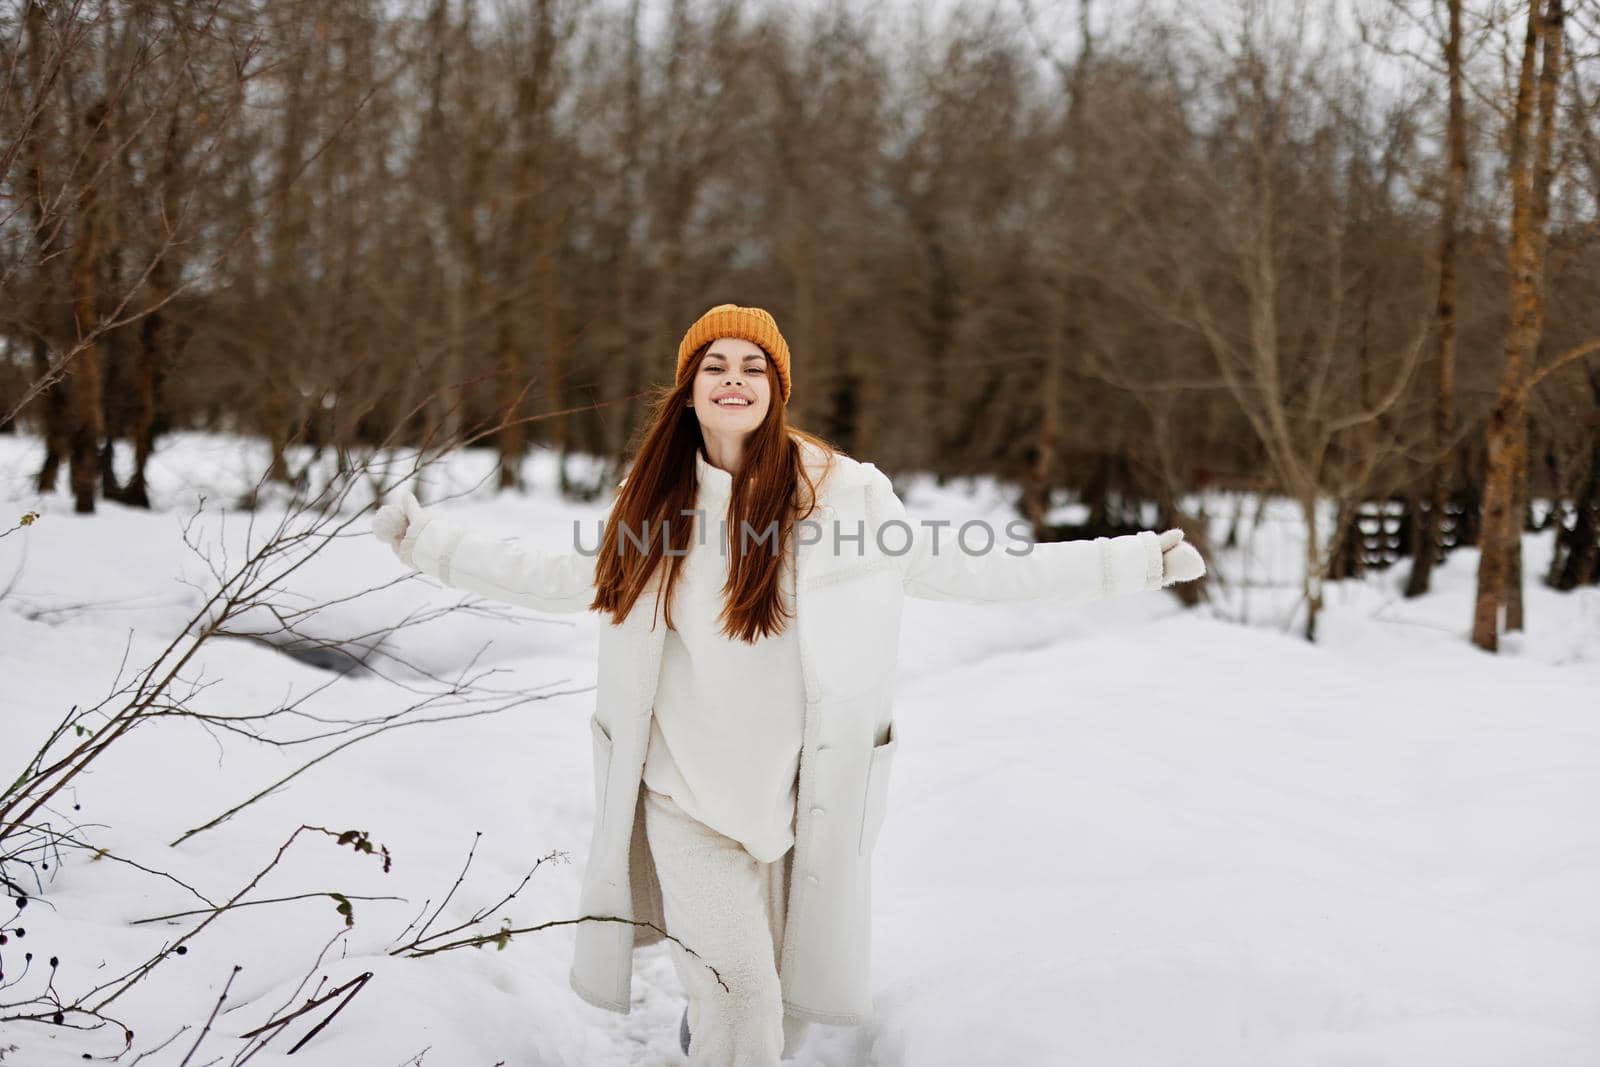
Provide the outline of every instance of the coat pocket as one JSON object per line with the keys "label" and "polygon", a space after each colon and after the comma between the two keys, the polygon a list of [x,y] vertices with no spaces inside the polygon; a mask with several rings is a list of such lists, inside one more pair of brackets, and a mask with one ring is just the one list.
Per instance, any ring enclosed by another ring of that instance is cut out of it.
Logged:
{"label": "coat pocket", "polygon": [[593,770],[594,778],[595,815],[597,825],[603,820],[610,773],[612,750],[612,743],[609,735],[596,714],[591,717]]}
{"label": "coat pocket", "polygon": [[874,748],[871,755],[868,770],[862,820],[858,845],[858,855],[867,856],[874,848],[886,811],[888,779],[897,742],[892,720],[885,741]]}

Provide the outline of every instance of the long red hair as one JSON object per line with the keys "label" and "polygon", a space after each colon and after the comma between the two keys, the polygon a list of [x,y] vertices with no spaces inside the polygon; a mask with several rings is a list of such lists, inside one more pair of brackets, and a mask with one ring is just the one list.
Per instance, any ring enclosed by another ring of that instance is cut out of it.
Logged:
{"label": "long red hair", "polygon": [[[705,444],[698,419],[691,408],[695,377],[712,341],[699,347],[678,383],[658,389],[631,467],[607,518],[595,567],[596,595],[589,609],[607,613],[619,625],[655,577],[666,624],[672,626],[670,600],[693,537],[697,452]],[[791,615],[780,594],[780,579],[785,562],[791,559],[795,523],[810,517],[817,503],[816,486],[805,469],[799,442],[807,441],[831,453],[839,452],[827,440],[787,424],[786,408],[774,377],[771,402],[765,418],[745,442],[741,468],[733,474],[726,529],[729,569],[720,621],[722,634],[751,643],[781,631]],[[716,527],[722,516],[706,514],[708,546],[715,546]],[[768,530],[775,531],[775,539],[761,540]],[[665,559],[664,581],[658,569]]]}

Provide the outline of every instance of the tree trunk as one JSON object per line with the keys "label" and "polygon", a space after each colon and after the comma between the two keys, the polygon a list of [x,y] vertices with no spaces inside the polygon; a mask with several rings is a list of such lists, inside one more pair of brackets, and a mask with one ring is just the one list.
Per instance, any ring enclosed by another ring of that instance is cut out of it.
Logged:
{"label": "tree trunk", "polygon": [[1506,544],[1505,605],[1504,629],[1508,632],[1523,630],[1523,592],[1522,535],[1527,524],[1528,504],[1528,477],[1529,421],[1525,405],[1522,417],[1516,429],[1516,438],[1512,452],[1516,466],[1512,473],[1512,500],[1508,518],[1510,527]]}
{"label": "tree trunk", "polygon": [[1327,578],[1334,581],[1360,577],[1364,571],[1364,534],[1360,526],[1361,504],[1359,498],[1341,501],[1337,514],[1334,533],[1327,566]]}
{"label": "tree trunk", "polygon": [[[170,245],[159,248],[149,276],[151,300],[157,307],[141,323],[132,381],[128,383],[131,393],[128,432],[134,448],[134,469],[121,495],[122,502],[132,506],[150,508],[145,474],[147,463],[153,451],[157,410],[157,391],[163,368],[169,364],[174,350],[174,328],[166,302],[172,293],[178,273]],[[162,206],[165,218],[175,219],[181,210],[177,182],[183,147],[183,121],[175,104],[169,118],[160,173]]]}
{"label": "tree trunk", "polygon": [[[1572,528],[1557,525],[1556,548],[1547,582],[1552,588],[1563,591],[1600,581],[1600,434],[1597,434],[1591,448],[1587,476],[1575,502]],[[1596,399],[1600,401],[1600,386],[1591,378]]]}
{"label": "tree trunk", "polygon": [[1461,0],[1447,0],[1449,27],[1445,50],[1449,99],[1447,132],[1448,160],[1440,218],[1440,271],[1436,312],[1435,391],[1432,426],[1434,447],[1428,474],[1427,503],[1420,511],[1413,546],[1413,562],[1404,595],[1412,598],[1429,591],[1432,570],[1442,556],[1441,529],[1449,491],[1448,475],[1455,427],[1455,368],[1457,341],[1456,303],[1458,291],[1459,215],[1468,175],[1462,83],[1461,39],[1462,35]]}
{"label": "tree trunk", "polygon": [[[99,297],[98,274],[104,225],[105,200],[100,182],[91,177],[79,205],[80,223],[73,245],[72,280],[77,353],[67,369],[69,474],[75,513],[94,513],[100,469],[100,443],[104,426],[102,386],[103,343],[99,336]],[[99,100],[84,113],[89,146],[86,173],[98,176],[108,147],[108,106]]]}
{"label": "tree trunk", "polygon": [[[1511,310],[1506,359],[1489,425],[1477,593],[1473,621],[1472,642],[1487,651],[1497,651],[1502,611],[1513,603],[1512,581],[1516,580],[1517,622],[1520,627],[1520,540],[1522,524],[1517,479],[1525,471],[1527,383],[1542,331],[1544,226],[1547,219],[1555,96],[1561,58],[1562,0],[1548,0],[1548,13],[1542,16],[1537,2],[1530,4],[1513,119],[1509,173],[1513,206],[1509,255]],[[1540,41],[1544,44],[1543,67],[1539,74],[1539,124],[1534,167],[1529,166],[1528,135],[1533,122],[1535,69]]]}
{"label": "tree trunk", "polygon": [[[61,463],[68,454],[70,446],[70,429],[68,409],[68,391],[64,382],[58,381],[40,392],[38,401],[42,408],[44,456],[36,478],[36,491],[42,494],[52,493],[56,490]],[[50,373],[52,366],[50,345],[42,336],[35,340],[33,351],[34,374],[42,378]]]}
{"label": "tree trunk", "polygon": [[[1531,370],[1542,332],[1545,296],[1545,266],[1551,191],[1554,173],[1554,143],[1557,121],[1558,90],[1563,58],[1564,17],[1563,0],[1549,0],[1542,36],[1543,59],[1539,82],[1538,123],[1532,191],[1533,239],[1536,245],[1535,308],[1536,331],[1527,353],[1526,369]],[[1511,520],[1507,549],[1505,626],[1508,631],[1523,631],[1523,593],[1522,536],[1527,521],[1529,485],[1529,428],[1526,410],[1528,384],[1522,386],[1523,417],[1516,426],[1517,439],[1513,452],[1516,464],[1513,474]]]}
{"label": "tree trunk", "polygon": [[1019,510],[1023,519],[1029,523],[1036,538],[1043,535],[1061,442],[1062,363],[1066,355],[1063,350],[1064,310],[1067,294],[1054,285],[1046,300],[1045,312],[1049,318],[1043,350],[1043,364],[1036,397],[1039,422],[1021,496]]}
{"label": "tree trunk", "polygon": [[[318,97],[320,79],[312,69],[310,33],[300,28],[300,46],[279,74],[283,95],[281,137],[272,184],[274,211],[271,227],[269,299],[277,303],[281,314],[298,317],[302,311],[300,293],[304,283],[299,254],[305,227],[304,208],[294,188],[305,160],[305,146],[312,118],[308,113]],[[299,367],[303,351],[300,331],[291,331],[286,342],[265,352],[257,399],[257,417],[270,449],[266,481],[288,485],[292,477],[286,454],[296,421],[293,410],[299,405]]]}
{"label": "tree trunk", "polygon": [[1316,628],[1323,602],[1322,593],[1322,565],[1319,556],[1316,517],[1317,500],[1315,493],[1301,498],[1301,503],[1306,532],[1303,593],[1307,614],[1304,635],[1307,641],[1314,642],[1316,638]]}
{"label": "tree trunk", "polygon": [[[37,258],[37,285],[30,325],[34,332],[32,363],[36,378],[42,380],[52,372],[52,345],[61,337],[54,309],[57,291],[53,250],[48,239],[44,206],[44,174],[47,163],[45,151],[50,123],[47,97],[34,102],[38,114],[25,142],[25,195]],[[39,395],[45,453],[36,477],[36,490],[42,494],[55,492],[61,464],[69,452],[68,390],[63,380],[45,387]],[[39,4],[28,5],[25,23],[28,84],[38,93],[45,93],[42,74],[45,44],[44,7]]]}

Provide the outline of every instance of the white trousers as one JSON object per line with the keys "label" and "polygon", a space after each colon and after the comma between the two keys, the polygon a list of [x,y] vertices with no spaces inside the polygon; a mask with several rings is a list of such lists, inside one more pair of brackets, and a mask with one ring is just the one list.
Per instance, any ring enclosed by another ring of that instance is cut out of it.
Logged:
{"label": "white trousers", "polygon": [[691,817],[668,796],[645,788],[645,829],[661,888],[666,930],[700,956],[699,960],[674,941],[666,942],[688,999],[691,1067],[774,1067],[797,1052],[809,1023],[784,1013],[778,964],[783,939],[788,866],[792,850],[769,864],[757,860],[739,843]]}

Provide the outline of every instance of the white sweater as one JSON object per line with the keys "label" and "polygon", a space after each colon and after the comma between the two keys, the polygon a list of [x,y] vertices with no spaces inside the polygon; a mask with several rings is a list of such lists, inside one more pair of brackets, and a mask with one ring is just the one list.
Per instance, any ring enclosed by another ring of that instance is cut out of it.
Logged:
{"label": "white sweater", "polygon": [[[672,595],[673,628],[667,631],[643,777],[646,787],[669,796],[694,818],[740,843],[760,862],[777,860],[793,843],[798,764],[804,714],[804,690],[794,617],[787,619],[782,633],[747,644],[718,631],[728,559],[739,532],[727,523],[732,474],[710,464],[697,448],[697,515],[682,517],[697,526]],[[781,573],[780,589],[787,608],[794,610],[792,548]],[[752,540],[749,551],[769,551],[767,543]]]}

